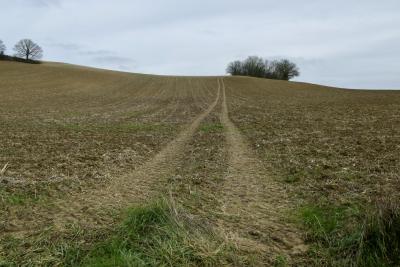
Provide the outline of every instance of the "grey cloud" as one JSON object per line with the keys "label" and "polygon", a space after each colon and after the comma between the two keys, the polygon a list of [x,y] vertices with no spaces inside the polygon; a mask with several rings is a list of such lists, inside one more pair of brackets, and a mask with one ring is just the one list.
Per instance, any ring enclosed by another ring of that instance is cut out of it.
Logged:
{"label": "grey cloud", "polygon": [[94,61],[98,63],[102,63],[102,64],[106,63],[115,64],[134,63],[134,60],[130,59],[130,58],[118,56],[112,55],[108,56],[102,56],[94,57],[93,60]]}
{"label": "grey cloud", "polygon": [[47,43],[47,46],[52,47],[54,47],[65,50],[69,50],[77,53],[81,55],[90,56],[102,56],[113,55],[115,52],[108,50],[102,49],[96,50],[92,50],[86,46],[84,45],[73,43],[53,43],[49,42],[51,43]]}
{"label": "grey cloud", "polygon": [[47,46],[54,47],[66,50],[72,50],[77,51],[83,48],[81,45],[72,43],[47,43]]}
{"label": "grey cloud", "polygon": [[124,71],[131,71],[132,69],[133,68],[125,65],[119,65],[118,68],[119,70]]}
{"label": "grey cloud", "polygon": [[42,7],[60,7],[62,2],[62,0],[17,0],[16,2],[24,5],[28,5]]}
{"label": "grey cloud", "polygon": [[78,56],[83,56],[87,58],[92,62],[101,64],[103,66],[108,64],[112,64],[112,66],[116,65],[118,69],[123,70],[127,70],[131,68],[125,65],[135,63],[131,58],[118,56],[116,52],[110,50],[102,49],[91,49],[87,46],[81,44],[73,43],[64,43],[50,42],[46,44],[48,48],[49,47],[63,50]]}
{"label": "grey cloud", "polygon": [[198,1],[176,0],[154,0],[150,1],[130,0],[25,0],[5,1],[2,5],[2,19],[8,23],[0,25],[1,37],[8,47],[26,35],[43,45],[46,59],[120,70],[132,70],[149,73],[195,75],[223,75],[228,61],[252,55],[259,55],[267,58],[288,57],[300,65],[301,71],[300,81],[329,84],[333,86],[377,88],[400,88],[400,33],[399,0],[370,0],[356,1],[340,0],[324,1],[306,0],[302,1],[290,0],[282,2],[270,0],[210,0]]}
{"label": "grey cloud", "polygon": [[86,50],[84,51],[79,51],[80,54],[90,56],[110,56],[114,54],[115,53],[109,50]]}
{"label": "grey cloud", "polygon": [[132,71],[136,68],[136,64],[134,60],[126,57],[123,57],[115,55],[105,55],[103,56],[99,56],[93,57],[89,60],[94,63],[94,66],[103,67],[121,71]]}

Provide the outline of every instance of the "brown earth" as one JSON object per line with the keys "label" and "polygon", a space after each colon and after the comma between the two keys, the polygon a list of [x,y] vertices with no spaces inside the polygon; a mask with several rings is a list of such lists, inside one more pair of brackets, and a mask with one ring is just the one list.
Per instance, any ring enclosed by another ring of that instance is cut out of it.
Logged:
{"label": "brown earth", "polygon": [[7,165],[0,175],[1,184],[0,219],[0,256],[6,257],[17,250],[23,255],[28,243],[9,249],[7,243],[10,238],[35,241],[41,233],[50,231],[54,235],[66,231],[70,225],[78,225],[86,229],[110,227],[116,223],[115,214],[132,205],[140,204],[164,195],[171,195],[192,214],[208,222],[226,240],[236,245],[243,254],[256,255],[255,265],[271,265],[277,256],[284,256],[290,264],[304,256],[308,247],[304,241],[304,231],[295,224],[292,218],[297,208],[308,201],[319,201],[322,196],[337,202],[359,201],[368,202],[376,193],[398,195],[400,140],[400,96],[399,92],[345,90],[314,85],[238,77],[171,77],[114,72],[56,63],[33,65],[11,62],[0,62],[0,93],[2,100],[0,107],[0,169]]}

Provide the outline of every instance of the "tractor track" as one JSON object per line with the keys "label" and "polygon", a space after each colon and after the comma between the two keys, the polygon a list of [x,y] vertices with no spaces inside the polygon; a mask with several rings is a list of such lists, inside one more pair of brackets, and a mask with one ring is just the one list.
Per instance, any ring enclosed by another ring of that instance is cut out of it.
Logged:
{"label": "tractor track", "polygon": [[17,221],[12,223],[12,227],[1,234],[6,235],[11,235],[21,237],[39,233],[45,229],[55,229],[59,231],[64,230],[67,225],[77,225],[95,228],[110,223],[111,217],[107,216],[111,212],[125,208],[130,205],[140,203],[158,195],[165,184],[164,178],[172,173],[179,165],[183,156],[186,143],[191,139],[201,123],[212,111],[216,106],[220,98],[220,89],[218,89],[216,99],[183,130],[157,154],[152,158],[132,172],[110,179],[109,183],[102,187],[84,189],[80,192],[72,193],[59,199],[54,200],[50,208],[44,207],[33,207],[35,216],[35,221]]}
{"label": "tractor track", "polygon": [[288,198],[284,188],[277,182],[264,173],[260,161],[256,158],[255,154],[249,147],[245,139],[237,128],[230,119],[229,116],[225,86],[223,79],[219,81],[222,92],[222,110],[220,119],[225,129],[228,157],[228,167],[222,192],[221,211],[222,209],[223,218],[219,223],[225,236],[230,239],[245,250],[254,251],[260,251],[269,256],[276,255],[280,255],[280,253],[291,254],[302,253],[305,249],[303,242],[293,225],[285,222],[282,215],[288,208],[287,200]]}

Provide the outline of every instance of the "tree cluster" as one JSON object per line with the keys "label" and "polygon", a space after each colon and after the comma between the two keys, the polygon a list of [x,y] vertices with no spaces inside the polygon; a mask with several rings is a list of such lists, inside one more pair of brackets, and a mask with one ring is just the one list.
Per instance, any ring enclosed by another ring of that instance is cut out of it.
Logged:
{"label": "tree cluster", "polygon": [[247,76],[273,79],[284,80],[288,81],[295,77],[299,76],[300,74],[299,70],[296,64],[286,59],[269,61],[257,56],[252,56],[242,61],[234,61],[229,64],[226,71],[230,74],[234,76],[238,75],[243,76]]}
{"label": "tree cluster", "polygon": [[33,62],[38,60],[42,58],[43,54],[43,51],[41,47],[30,39],[22,39],[16,44],[15,45],[13,49],[15,53],[13,58],[12,57],[5,55],[6,47],[2,40],[0,40],[0,58],[5,59],[20,61]]}

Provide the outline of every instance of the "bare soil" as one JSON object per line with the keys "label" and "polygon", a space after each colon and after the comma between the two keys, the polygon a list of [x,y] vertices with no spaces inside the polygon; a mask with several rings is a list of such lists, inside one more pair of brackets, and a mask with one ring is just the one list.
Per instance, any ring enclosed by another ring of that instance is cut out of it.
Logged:
{"label": "bare soil", "polygon": [[51,239],[58,235],[69,235],[72,226],[91,231],[110,229],[118,223],[119,216],[124,209],[162,197],[171,198],[182,206],[194,217],[213,228],[226,242],[235,246],[242,255],[253,259],[248,265],[275,265],[278,258],[291,266],[307,263],[309,245],[306,233],[295,220],[299,207],[311,202],[326,201],[330,203],[368,203],[377,195],[399,195],[400,115],[400,93],[388,91],[359,91],[330,88],[315,85],[239,77],[172,77],[122,73],[55,63],[33,65],[11,62],[0,62],[0,71],[6,79],[0,79],[0,93],[2,100],[0,107],[0,177],[0,258],[22,264],[29,258],[32,266],[50,256],[57,259],[41,240],[43,233],[50,233]]}

